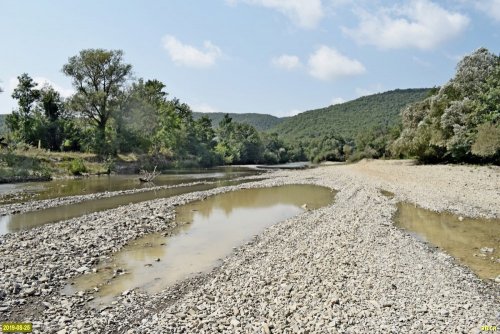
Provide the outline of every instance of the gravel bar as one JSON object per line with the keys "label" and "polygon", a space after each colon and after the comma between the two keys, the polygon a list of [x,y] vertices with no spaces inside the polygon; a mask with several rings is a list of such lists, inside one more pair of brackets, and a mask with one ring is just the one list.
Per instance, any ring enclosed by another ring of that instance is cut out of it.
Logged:
{"label": "gravel bar", "polygon": [[[299,171],[278,171],[265,175],[265,180],[134,204],[0,237],[0,321],[33,321],[35,333],[322,333],[481,333],[481,326],[500,325],[500,285],[494,281],[483,281],[448,255],[393,226],[392,221],[397,202],[404,200],[435,211],[447,210],[465,216],[500,217],[500,172],[498,167],[442,166],[415,166],[401,161],[364,161],[354,165],[329,166]],[[174,206],[220,193],[245,188],[305,183],[326,186],[338,191],[333,204],[324,208],[306,212],[270,227],[224,259],[222,264],[211,271],[183,281],[152,296],[137,290],[126,291],[109,306],[95,309],[85,305],[94,298],[91,292],[81,292],[71,296],[62,296],[59,291],[68,279],[92,270],[96,264],[131,240],[152,232],[167,232],[173,227]],[[381,189],[393,192],[396,197],[389,199],[381,194]]]}

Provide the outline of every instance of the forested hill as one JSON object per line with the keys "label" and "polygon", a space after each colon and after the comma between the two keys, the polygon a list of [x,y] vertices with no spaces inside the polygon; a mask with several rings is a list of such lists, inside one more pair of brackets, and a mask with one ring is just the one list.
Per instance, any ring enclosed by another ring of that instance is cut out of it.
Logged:
{"label": "forested hill", "polygon": [[293,117],[285,118],[280,124],[269,130],[277,133],[287,139],[304,139],[315,138],[327,135],[333,135],[345,138],[355,138],[357,134],[378,127],[389,127],[399,122],[401,117],[400,114],[402,108],[411,103],[423,100],[428,94],[431,89],[398,89],[391,91],[362,97],[342,104],[334,105],[325,108],[303,112]]}
{"label": "forested hill", "polygon": [[[248,124],[254,127],[260,131],[265,131],[274,127],[280,123],[287,118],[280,118],[268,114],[248,113],[244,113],[240,114],[236,113],[230,113],[228,114],[235,122]],[[195,120],[200,118],[206,116],[212,120],[212,126],[217,127],[219,123],[222,119],[226,113],[207,113],[193,112],[193,117]]]}

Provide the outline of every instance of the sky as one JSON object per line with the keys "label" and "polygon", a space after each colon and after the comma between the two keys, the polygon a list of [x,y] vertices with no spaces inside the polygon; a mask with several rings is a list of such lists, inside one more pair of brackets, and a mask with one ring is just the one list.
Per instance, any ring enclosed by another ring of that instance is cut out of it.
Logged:
{"label": "sky", "polygon": [[81,50],[90,48],[119,49],[124,50],[124,60],[133,66],[134,78],[157,79],[165,83],[170,98],[175,97],[189,104],[194,111],[236,113],[266,113],[281,117],[354,99],[362,96],[394,89],[430,87],[442,85],[451,77],[460,58],[480,47],[485,47],[498,55],[500,49],[500,0],[406,0],[402,1],[366,0],[167,0],[159,1],[77,0],[0,0],[0,86],[4,91],[0,96],[0,113],[10,113],[17,105],[10,96],[17,83],[17,76],[27,73],[40,84],[49,83],[66,98],[74,92],[70,80],[61,71],[62,66]]}

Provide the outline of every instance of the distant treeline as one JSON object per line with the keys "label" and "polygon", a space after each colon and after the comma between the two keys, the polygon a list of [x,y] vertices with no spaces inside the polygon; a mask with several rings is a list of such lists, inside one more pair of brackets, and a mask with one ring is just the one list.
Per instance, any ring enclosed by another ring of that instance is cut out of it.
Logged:
{"label": "distant treeline", "polygon": [[69,59],[61,70],[73,80],[75,94],[66,100],[48,84],[40,88],[28,74],[22,74],[12,96],[18,103],[18,108],[5,118],[10,146],[31,145],[57,151],[76,151],[93,152],[105,157],[131,152],[148,155],[160,162],[197,166],[210,166],[219,164],[274,163],[304,160],[320,161],[327,160],[357,160],[362,158],[411,157],[422,161],[485,162],[498,163],[500,142],[499,118],[500,94],[499,86],[500,72],[499,57],[482,48],[466,57],[458,64],[456,76],[441,88],[396,90],[364,97],[342,104],[302,113],[294,117],[278,118],[270,115],[250,114],[207,114],[193,113],[188,105],[175,98],[169,100],[165,84],[157,80],[131,79],[132,66],[123,62],[123,52],[118,50],[87,49]]}

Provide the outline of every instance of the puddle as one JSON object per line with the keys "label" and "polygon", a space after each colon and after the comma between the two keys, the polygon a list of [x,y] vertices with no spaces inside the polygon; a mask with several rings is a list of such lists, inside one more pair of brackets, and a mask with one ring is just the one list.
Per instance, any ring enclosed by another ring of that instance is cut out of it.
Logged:
{"label": "puddle", "polygon": [[242,184],[249,181],[244,180],[242,181],[222,181],[209,184],[205,184],[148,191],[130,194],[109,197],[85,201],[73,204],[59,206],[41,210],[19,214],[2,216],[0,218],[0,235],[16,232],[29,229],[46,224],[69,219],[100,211],[111,209],[123,205],[156,199],[174,196],[192,192],[208,190],[218,187]]}
{"label": "puddle", "polygon": [[449,213],[438,213],[417,207],[412,204],[399,203],[395,221],[396,226],[403,228],[420,239],[436,246],[445,251],[463,264],[471,268],[480,278],[489,279],[497,277],[500,273],[500,220],[463,218]]}
{"label": "puddle", "polygon": [[[334,194],[329,188],[309,185],[288,185],[279,187],[242,190],[213,196],[201,201],[191,203],[178,208],[176,220],[180,222],[189,222],[172,231],[171,236],[165,237],[159,234],[148,235],[138,239],[111,256],[110,261],[99,266],[97,272],[81,276],[73,281],[73,285],[67,285],[63,292],[69,294],[84,290],[90,290],[97,286],[99,290],[93,303],[94,306],[108,303],[116,296],[129,289],[139,288],[151,293],[157,292],[183,279],[200,272],[206,272],[218,264],[220,260],[230,254],[234,248],[248,241],[255,235],[260,233],[267,227],[305,211],[303,204],[306,204],[308,209],[315,209],[332,203]],[[113,277],[113,273],[119,268],[127,273]]]}

